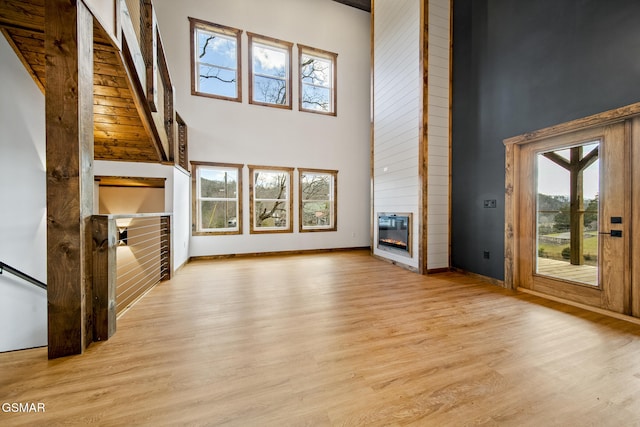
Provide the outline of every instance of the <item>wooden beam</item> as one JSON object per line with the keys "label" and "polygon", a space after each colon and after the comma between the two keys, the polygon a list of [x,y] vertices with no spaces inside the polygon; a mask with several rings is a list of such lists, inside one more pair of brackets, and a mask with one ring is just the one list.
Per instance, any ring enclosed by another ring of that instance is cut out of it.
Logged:
{"label": "wooden beam", "polygon": [[580,168],[580,162],[583,150],[582,146],[570,148],[570,233],[570,262],[574,265],[580,265],[584,264],[583,252],[584,228],[584,202],[583,179],[583,172]]}
{"label": "wooden beam", "polygon": [[93,311],[93,335],[95,341],[106,341],[116,332],[116,249],[115,242],[109,243],[109,236],[116,236],[116,222],[103,215],[96,215],[92,217],[93,293],[94,298]]}
{"label": "wooden beam", "polygon": [[134,187],[157,188],[165,188],[166,178],[133,177],[113,176],[96,176],[94,181],[98,182],[100,187]]}
{"label": "wooden beam", "polygon": [[555,163],[559,166],[567,170],[570,170],[571,166],[571,164],[563,157],[559,155],[555,152],[546,152],[541,154],[549,160]]}
{"label": "wooden beam", "polygon": [[[631,229],[634,233],[631,237],[631,251],[638,251],[640,247],[640,216],[640,117],[637,117],[632,120],[630,147],[631,152],[630,156],[631,170],[629,175],[631,190],[631,209],[630,225]],[[632,277],[630,278],[631,284],[630,297],[631,295],[631,314],[635,317],[640,317],[640,256],[636,255],[631,257],[631,263],[630,270]]]}
{"label": "wooden beam", "polygon": [[155,24],[153,6],[150,0],[140,0],[140,12],[141,20],[140,24],[141,41],[140,46],[146,69],[146,95],[151,111],[157,112],[157,86],[157,72],[156,74],[157,54],[156,23]]}
{"label": "wooden beam", "polygon": [[593,164],[599,157],[599,146],[596,146],[592,151],[581,159],[579,163],[579,170],[583,171]]}
{"label": "wooden beam", "polygon": [[45,0],[46,97],[45,102],[46,121],[47,207],[48,358],[54,358],[81,353],[92,340],[92,310],[90,217],[93,207],[93,17],[83,2],[71,0]]}
{"label": "wooden beam", "polygon": [[429,5],[427,0],[420,0],[420,37],[419,44],[420,66],[419,68],[421,76],[422,86],[420,95],[421,99],[421,106],[419,124],[418,147],[419,156],[418,163],[419,186],[420,190],[419,195],[419,214],[415,219],[419,221],[418,236],[418,272],[421,274],[426,274],[428,269],[428,198],[429,190],[428,186],[429,176],[429,167],[428,156],[429,146],[428,127],[429,101],[428,97],[429,87],[428,83],[429,71],[428,73],[429,65],[428,57],[429,47]]}

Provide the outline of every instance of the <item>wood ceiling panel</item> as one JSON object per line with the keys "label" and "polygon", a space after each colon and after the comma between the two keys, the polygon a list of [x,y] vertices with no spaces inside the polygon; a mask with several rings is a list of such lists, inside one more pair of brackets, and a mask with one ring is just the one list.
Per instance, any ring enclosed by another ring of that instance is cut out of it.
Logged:
{"label": "wood ceiling panel", "polygon": [[0,23],[4,26],[9,26],[35,30],[44,30],[44,0],[2,0],[0,3]]}
{"label": "wood ceiling panel", "polygon": [[138,112],[133,105],[130,107],[125,107],[115,106],[111,104],[109,105],[102,105],[94,103],[94,115],[97,114],[115,116],[122,116],[132,118],[138,117]]}
{"label": "wood ceiling panel", "polygon": [[131,161],[132,156],[139,162],[152,162],[157,163],[158,161],[157,155],[154,150],[151,150],[134,146],[127,146],[118,142],[113,140],[103,143],[97,139],[95,142],[95,147],[94,158],[98,160],[122,160]]}
{"label": "wood ceiling panel", "polygon": [[45,82],[44,34],[17,28],[3,28],[3,33],[16,54],[27,70],[39,88],[44,93]]}
{"label": "wood ceiling panel", "polygon": [[115,124],[119,125],[132,126],[139,126],[139,119],[125,116],[106,115],[95,113],[94,116],[94,123]]}
{"label": "wood ceiling panel", "polygon": [[[158,152],[144,124],[130,88],[129,79],[118,50],[111,39],[94,19],[94,142],[94,155],[95,159],[155,162],[160,161]],[[0,0],[0,28],[25,67],[44,94],[46,85],[44,35],[44,0]]]}

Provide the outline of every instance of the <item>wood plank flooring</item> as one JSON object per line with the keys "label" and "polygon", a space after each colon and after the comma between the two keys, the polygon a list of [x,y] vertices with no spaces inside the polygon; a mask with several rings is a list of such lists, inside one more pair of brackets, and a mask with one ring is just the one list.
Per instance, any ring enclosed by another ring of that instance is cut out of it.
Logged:
{"label": "wood plank flooring", "polygon": [[45,413],[8,413],[0,410],[0,425],[95,425],[330,426],[427,426],[488,425],[521,426],[640,426],[640,326],[524,294],[507,291],[456,272],[423,277],[369,256],[366,250],[307,255],[277,256],[190,262],[172,280],[158,285],[119,319],[117,332],[108,342],[92,344],[83,355],[48,361],[45,348],[0,354],[0,404],[18,402],[45,403]]}

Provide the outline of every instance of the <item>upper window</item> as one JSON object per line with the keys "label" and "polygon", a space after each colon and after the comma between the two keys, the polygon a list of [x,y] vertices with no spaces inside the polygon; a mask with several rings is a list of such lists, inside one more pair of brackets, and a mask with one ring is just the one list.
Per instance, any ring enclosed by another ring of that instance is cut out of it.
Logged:
{"label": "upper window", "polygon": [[337,54],[301,45],[298,44],[300,70],[299,71],[299,109],[303,111],[319,113],[331,115],[336,115],[336,70]]}
{"label": "upper window", "polygon": [[299,188],[300,196],[299,200],[300,204],[299,210],[300,220],[300,231],[333,231],[337,230],[336,211],[337,177],[337,171],[333,171],[309,169],[300,169],[300,183]]}
{"label": "upper window", "polygon": [[241,222],[242,214],[241,204],[242,198],[242,165],[201,162],[191,162],[195,170],[192,176],[194,200],[193,212],[194,220],[194,234],[241,234],[242,230]]}
{"label": "upper window", "polygon": [[236,101],[241,101],[241,68],[240,55],[241,47],[240,38],[242,31],[237,29],[207,22],[193,18],[189,18],[191,27],[191,53],[192,75],[192,94],[212,97]]}
{"label": "upper window", "polygon": [[292,211],[292,168],[280,168],[249,166],[249,173],[251,181],[250,189],[251,233],[266,232],[293,232],[291,215]]}
{"label": "upper window", "polygon": [[265,105],[291,109],[291,54],[293,44],[247,32],[248,36],[250,73],[249,80],[249,102],[253,104]]}

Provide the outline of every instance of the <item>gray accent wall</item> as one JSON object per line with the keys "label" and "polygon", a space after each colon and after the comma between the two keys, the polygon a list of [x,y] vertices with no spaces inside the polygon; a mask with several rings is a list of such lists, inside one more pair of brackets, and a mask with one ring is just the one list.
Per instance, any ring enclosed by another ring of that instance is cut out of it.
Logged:
{"label": "gray accent wall", "polygon": [[[454,5],[453,46],[452,185],[452,266],[501,280],[504,276],[504,153],[503,139],[640,101],[640,0],[546,0],[526,1],[500,0],[455,0]],[[496,208],[483,208],[483,200],[496,200]]]}

